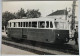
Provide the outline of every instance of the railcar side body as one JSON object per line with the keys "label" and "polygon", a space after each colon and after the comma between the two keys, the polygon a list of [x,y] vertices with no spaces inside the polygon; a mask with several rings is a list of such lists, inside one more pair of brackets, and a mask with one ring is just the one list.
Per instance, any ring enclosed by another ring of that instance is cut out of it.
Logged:
{"label": "railcar side body", "polygon": [[[69,41],[69,30],[68,29],[57,29],[56,27],[58,26],[55,26],[56,24],[54,23],[54,20],[52,19],[50,20],[50,19],[44,19],[45,20],[37,19],[36,21],[35,19],[29,20],[26,19],[26,20],[23,19],[23,21],[16,21],[16,20],[12,20],[8,22],[10,26],[10,22],[14,23],[15,21],[16,23],[22,22],[23,23],[22,26],[19,27],[17,27],[16,26],[15,27],[13,26],[13,27],[8,27],[8,35],[9,37],[17,38],[17,39],[27,39],[27,40],[32,40],[32,41],[39,41],[39,42],[44,42],[44,43],[52,43],[53,45],[54,43],[60,43],[61,42],[61,43],[67,43]],[[44,27],[40,27],[40,24],[42,24],[43,22],[46,22],[44,23],[45,25]],[[24,23],[23,22],[28,22],[28,24]],[[52,22],[52,27],[50,22]],[[48,27],[46,26],[46,24],[48,24]],[[15,24],[19,26],[18,24]],[[56,23],[57,21],[55,21]],[[62,23],[63,21],[61,21]],[[33,22],[35,22],[35,24]],[[19,20],[21,20],[19,19]],[[33,23],[33,25],[32,24]],[[37,24],[35,25],[35,24]],[[33,26],[35,26],[33,27]],[[31,22],[31,23],[30,22]],[[21,25],[21,24],[20,24]],[[30,24],[30,25],[29,24]],[[27,25],[27,26],[26,26]],[[66,27],[66,26],[65,27]]]}

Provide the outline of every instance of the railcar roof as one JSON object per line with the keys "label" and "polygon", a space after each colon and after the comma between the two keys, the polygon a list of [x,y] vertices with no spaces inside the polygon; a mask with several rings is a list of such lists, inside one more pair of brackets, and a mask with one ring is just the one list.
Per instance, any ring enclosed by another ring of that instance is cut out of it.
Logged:
{"label": "railcar roof", "polygon": [[44,17],[46,18],[42,17],[44,18],[40,17],[42,18],[35,18],[23,19],[14,19],[7,21],[10,22],[21,22],[34,21],[59,21],[64,22],[65,20],[52,18],[48,18]]}

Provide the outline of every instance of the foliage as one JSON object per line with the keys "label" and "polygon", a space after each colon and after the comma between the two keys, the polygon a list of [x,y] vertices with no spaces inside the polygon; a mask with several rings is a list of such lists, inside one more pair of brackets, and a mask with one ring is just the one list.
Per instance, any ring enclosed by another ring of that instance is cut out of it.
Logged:
{"label": "foliage", "polygon": [[26,15],[27,18],[37,18],[41,16],[41,12],[40,14],[39,10],[36,10],[32,9],[34,10],[27,10]]}
{"label": "foliage", "polygon": [[2,13],[2,26],[7,26],[8,21],[12,19],[21,19],[22,17],[33,18],[37,18],[41,16],[41,12],[40,14],[39,10],[33,10],[35,9],[31,10],[27,10],[26,14],[23,8],[21,8],[18,12],[14,13],[13,13],[7,11]]}
{"label": "foliage", "polygon": [[26,15],[24,9],[21,8],[20,11],[19,10],[16,14],[18,19],[19,18],[20,20],[20,18],[25,17],[26,17]]}
{"label": "foliage", "polygon": [[17,17],[13,14],[7,11],[3,13],[2,14],[2,26],[7,26],[8,21],[11,19],[13,19]]}

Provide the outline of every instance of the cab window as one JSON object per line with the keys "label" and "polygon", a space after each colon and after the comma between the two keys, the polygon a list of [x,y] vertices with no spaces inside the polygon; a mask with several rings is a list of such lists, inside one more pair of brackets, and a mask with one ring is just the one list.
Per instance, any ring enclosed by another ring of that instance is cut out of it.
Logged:
{"label": "cab window", "polygon": [[58,29],[64,29],[64,23],[62,22],[55,22],[55,27]]}

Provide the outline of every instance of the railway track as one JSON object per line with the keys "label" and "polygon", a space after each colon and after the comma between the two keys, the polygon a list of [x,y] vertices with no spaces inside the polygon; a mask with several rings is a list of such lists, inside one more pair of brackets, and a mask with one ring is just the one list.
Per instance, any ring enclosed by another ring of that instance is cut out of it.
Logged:
{"label": "railway track", "polygon": [[35,46],[31,45],[28,41],[20,42],[22,43],[16,42],[13,41],[13,40],[6,38],[3,37],[2,43],[7,45],[21,49],[25,50],[36,53],[37,54],[44,55],[48,55],[46,54],[51,55],[78,55],[79,53],[79,51],[77,50],[72,49],[71,46],[66,44],[62,45],[54,45],[43,43],[38,43],[40,42],[36,43],[36,45]]}

